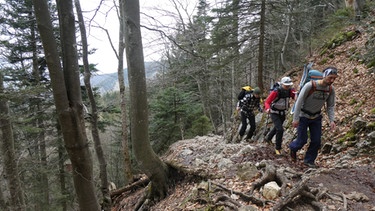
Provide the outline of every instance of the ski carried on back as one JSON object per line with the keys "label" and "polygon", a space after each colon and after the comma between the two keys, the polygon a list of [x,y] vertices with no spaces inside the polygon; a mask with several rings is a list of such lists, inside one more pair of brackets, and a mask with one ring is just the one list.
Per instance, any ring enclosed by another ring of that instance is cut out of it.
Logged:
{"label": "ski carried on back", "polygon": [[[311,62],[309,63],[304,65],[303,72],[299,85],[298,89],[297,98],[298,96],[298,92],[299,94],[303,87],[303,86],[311,80],[318,80],[323,78],[323,76],[321,72],[317,70],[312,70],[313,62]],[[294,114],[295,108],[295,102],[290,112],[292,114]]]}

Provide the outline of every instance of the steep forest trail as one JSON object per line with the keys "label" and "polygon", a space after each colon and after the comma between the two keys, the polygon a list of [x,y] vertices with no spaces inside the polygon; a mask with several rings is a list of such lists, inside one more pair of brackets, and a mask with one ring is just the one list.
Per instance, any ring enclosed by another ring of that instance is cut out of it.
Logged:
{"label": "steep forest trail", "polygon": [[[331,49],[320,50],[306,60],[315,62],[314,69],[322,70],[327,66],[335,66],[339,71],[339,77],[334,84],[336,92],[336,107],[335,111],[338,129],[334,132],[329,132],[325,126],[322,139],[323,145],[317,160],[319,168],[315,169],[307,168],[302,164],[303,150],[298,156],[298,162],[292,162],[288,155],[287,146],[295,134],[292,128],[288,128],[284,137],[282,156],[275,156],[273,147],[258,140],[252,143],[227,143],[223,136],[216,135],[199,137],[189,140],[182,140],[173,144],[163,158],[165,162],[179,170],[172,181],[168,197],[155,204],[143,207],[139,210],[354,210],[375,210],[375,146],[374,135],[368,135],[374,133],[375,115],[375,77],[374,68],[368,69],[359,55],[365,55],[368,49],[374,47],[374,33],[368,33],[371,25],[375,24],[370,22],[367,26],[359,27],[354,26],[347,28],[345,32],[355,32],[355,36]],[[112,194],[114,204],[112,210],[135,210],[138,200],[143,197],[147,181],[137,186],[130,186]],[[268,199],[263,195],[264,183],[275,180],[281,188],[280,195],[272,199]],[[295,81],[299,81],[302,66],[290,71],[286,74],[293,77]],[[353,121],[365,122],[361,128],[354,130]]]}

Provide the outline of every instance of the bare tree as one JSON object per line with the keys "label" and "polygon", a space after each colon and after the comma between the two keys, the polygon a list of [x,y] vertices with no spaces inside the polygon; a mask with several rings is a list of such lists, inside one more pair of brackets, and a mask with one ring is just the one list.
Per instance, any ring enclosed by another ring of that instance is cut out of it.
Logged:
{"label": "bare tree", "polygon": [[74,14],[72,1],[62,0],[58,0],[57,4],[59,16],[62,48],[63,68],[61,67],[57,44],[54,35],[50,13],[48,8],[47,1],[33,0],[35,13],[38,27],[41,36],[47,63],[49,71],[55,104],[66,148],[70,159],[72,163],[74,185],[78,200],[80,210],[90,211],[101,210],[95,192],[93,180],[92,158],[90,152],[85,127],[79,77],[78,59],[76,46]]}
{"label": "bare tree", "polygon": [[156,154],[152,149],[149,140],[148,125],[148,110],[145,69],[144,62],[142,40],[140,26],[140,15],[139,0],[124,0],[125,28],[125,34],[126,54],[128,69],[130,96],[130,110],[132,115],[131,122],[131,139],[136,160],[142,171],[150,178],[152,187],[148,190],[152,190],[151,191],[149,196],[155,198],[164,198],[166,195],[168,187],[168,167]]}
{"label": "bare tree", "polygon": [[109,192],[108,186],[107,165],[104,154],[99,135],[98,124],[98,110],[93,91],[92,90],[90,79],[91,79],[91,73],[89,68],[88,53],[88,44],[87,42],[85,25],[80,4],[79,0],[74,0],[75,5],[81,34],[82,47],[83,57],[82,55],[84,74],[84,81],[91,108],[90,122],[91,124],[91,131],[95,147],[96,154],[98,159],[99,163],[101,186],[102,195],[103,195],[102,209],[108,211],[111,209],[111,198]]}
{"label": "bare tree", "polygon": [[131,183],[133,178],[131,162],[129,147],[127,119],[127,111],[126,94],[124,76],[124,62],[125,40],[124,32],[125,30],[125,19],[124,15],[125,9],[125,1],[121,0],[119,2],[119,14],[120,12],[119,19],[119,35],[118,58],[118,77],[119,85],[121,100],[120,106],[121,110],[122,136],[122,143],[124,159],[124,166],[125,184]]}
{"label": "bare tree", "polygon": [[259,48],[258,53],[259,51],[258,60],[258,85],[261,90],[264,90],[263,77],[263,72],[264,64],[263,66],[264,54],[264,47],[265,29],[265,9],[266,11],[265,4],[265,0],[262,0],[261,2],[260,21],[260,29],[259,44]]}

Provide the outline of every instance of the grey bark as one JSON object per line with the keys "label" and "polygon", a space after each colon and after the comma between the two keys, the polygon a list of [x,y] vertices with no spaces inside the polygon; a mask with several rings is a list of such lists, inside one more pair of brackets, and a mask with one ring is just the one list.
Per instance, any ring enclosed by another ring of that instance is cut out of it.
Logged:
{"label": "grey bark", "polygon": [[131,121],[131,138],[133,146],[134,154],[138,164],[143,172],[151,179],[150,197],[155,198],[164,198],[167,193],[168,184],[167,167],[155,153],[152,149],[150,144],[148,130],[148,112],[147,95],[144,62],[142,40],[140,26],[140,15],[139,0],[124,0],[125,14],[125,32],[126,54],[128,68],[128,72],[131,107],[131,112],[132,116]]}
{"label": "grey bark", "polygon": [[119,31],[119,41],[118,64],[118,76],[120,92],[121,102],[120,106],[121,110],[122,137],[122,144],[124,160],[124,165],[125,185],[126,185],[132,182],[133,178],[132,168],[129,147],[128,133],[128,129],[127,122],[128,124],[127,116],[127,112],[126,93],[124,77],[124,62],[125,40],[125,23],[126,25],[125,18],[125,4],[124,0],[120,0],[120,11],[119,24],[120,22]]}
{"label": "grey bark", "polygon": [[261,2],[260,21],[260,29],[259,44],[258,67],[258,85],[261,90],[264,90],[263,77],[263,72],[264,64],[263,66],[264,54],[264,46],[265,28],[265,0],[262,0]]}
{"label": "grey bark", "polygon": [[99,164],[100,177],[101,183],[101,191],[103,196],[102,205],[102,210],[109,211],[111,208],[111,199],[109,191],[109,186],[107,172],[107,165],[104,154],[99,135],[98,124],[98,111],[97,106],[90,82],[91,74],[89,67],[88,54],[88,44],[87,42],[85,25],[79,0],[74,0],[80,29],[81,35],[83,56],[82,58],[83,62],[84,74],[84,83],[86,88],[86,92],[88,96],[91,108],[90,122],[91,124],[91,132],[95,147],[95,149]]}
{"label": "grey bark", "polygon": [[92,163],[92,158],[89,150],[84,121],[79,79],[79,74],[75,34],[75,25],[73,11],[72,1],[62,0],[57,1],[59,17],[62,48],[63,68],[61,67],[57,44],[54,36],[51,18],[46,1],[33,0],[38,28],[40,32],[48,66],[56,109],[61,127],[65,145],[70,159],[72,163],[72,170],[74,185],[80,210],[85,211],[91,211],[100,210],[94,187]]}

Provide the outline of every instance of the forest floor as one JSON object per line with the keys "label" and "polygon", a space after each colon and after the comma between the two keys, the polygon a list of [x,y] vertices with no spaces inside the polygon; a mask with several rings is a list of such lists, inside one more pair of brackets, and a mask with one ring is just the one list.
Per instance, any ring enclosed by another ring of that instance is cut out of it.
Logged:
{"label": "forest floor", "polygon": [[[364,144],[369,142],[368,134],[372,131],[362,131],[355,135],[355,141],[343,139],[353,127],[353,120],[360,118],[369,124],[375,124],[375,115],[370,112],[375,108],[374,86],[375,82],[374,70],[370,71],[360,60],[353,59],[354,55],[365,55],[367,41],[375,35],[367,33],[366,29],[353,26],[346,29],[356,31],[357,36],[328,51],[325,55],[316,54],[306,59],[315,63],[314,69],[322,70],[327,66],[335,66],[339,71],[339,76],[334,84],[336,92],[336,107],[335,111],[338,129],[334,132],[329,132],[327,126],[323,128],[323,144],[331,144],[335,150],[319,153],[317,161],[318,168],[309,168],[303,165],[303,149],[298,155],[298,161],[293,163],[289,156],[288,144],[294,137],[293,129],[287,128],[284,136],[283,149],[283,154],[279,156],[275,155],[273,145],[262,143],[261,138],[251,143],[229,143],[223,136],[217,135],[198,137],[188,140],[182,140],[172,145],[169,150],[162,158],[168,164],[179,170],[170,184],[168,196],[157,203],[138,208],[141,210],[354,210],[370,210],[375,211],[375,163],[374,142],[371,146]],[[141,185],[113,195],[114,204],[112,210],[135,210],[139,200],[143,198],[146,188]],[[271,171],[264,166],[275,167],[276,171],[275,181],[284,188],[278,197],[271,200],[264,198],[261,187],[256,186]],[[299,81],[302,67],[289,71],[286,75],[293,77],[295,81]],[[296,189],[300,189],[298,193],[293,195]]]}
{"label": "forest floor", "polygon": [[[306,167],[303,163],[303,154],[298,154],[298,162],[292,162],[286,150],[281,155],[275,155],[273,145],[261,143],[225,143],[222,136],[206,136],[188,140],[184,140],[174,144],[168,154],[164,159],[182,172],[172,183],[168,197],[153,205],[149,208],[139,210],[239,210],[242,206],[242,210],[271,210],[286,199],[293,189],[297,187],[304,177],[307,181],[305,185],[311,190],[318,189],[322,197],[317,201],[327,210],[375,210],[375,165],[374,161],[375,155],[364,154],[362,155],[348,156],[355,149],[348,149],[339,153],[320,154],[317,163],[319,167],[315,169]],[[267,200],[262,195],[262,189],[250,192],[254,186],[266,173],[261,167],[263,163],[275,166],[277,170],[287,177],[286,190],[285,194],[273,200]],[[142,187],[139,189],[135,189],[124,192],[114,198],[116,205],[112,210],[134,210],[138,201],[143,198],[146,188]],[[315,210],[308,199],[296,199],[287,206],[291,210]],[[250,197],[254,197],[265,203],[252,209],[246,207],[254,204]],[[225,208],[219,209],[220,206]]]}

